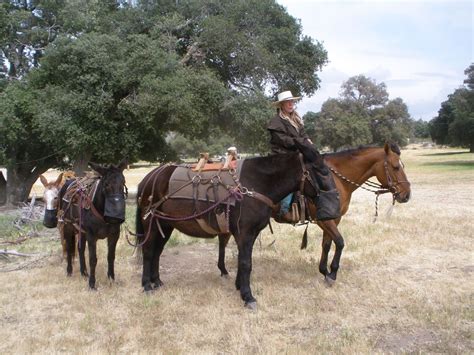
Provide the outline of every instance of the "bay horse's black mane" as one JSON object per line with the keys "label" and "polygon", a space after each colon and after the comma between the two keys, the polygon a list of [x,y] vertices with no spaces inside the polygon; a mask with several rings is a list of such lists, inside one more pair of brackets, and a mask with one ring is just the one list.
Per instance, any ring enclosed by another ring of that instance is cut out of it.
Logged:
{"label": "bay horse's black mane", "polygon": [[[374,145],[360,145],[360,146],[356,148],[352,148],[345,150],[344,150],[337,152],[324,153],[322,157],[349,157],[353,155],[356,155],[362,151],[365,150],[373,148],[380,148],[380,146]],[[391,150],[400,156],[401,152],[399,146],[395,143],[389,143]]]}

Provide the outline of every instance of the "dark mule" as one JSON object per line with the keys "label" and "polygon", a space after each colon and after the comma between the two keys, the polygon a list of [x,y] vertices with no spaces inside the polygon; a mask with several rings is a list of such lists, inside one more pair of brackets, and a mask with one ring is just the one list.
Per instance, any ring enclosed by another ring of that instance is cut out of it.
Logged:
{"label": "dark mule", "polygon": [[77,239],[81,274],[87,277],[87,269],[85,263],[85,245],[88,244],[90,273],[89,278],[89,287],[95,290],[95,270],[97,262],[96,249],[96,240],[107,238],[108,248],[108,277],[114,280],[114,265],[116,245],[120,235],[120,225],[125,221],[125,207],[126,189],[123,171],[127,165],[126,159],[118,165],[103,166],[93,163],[89,163],[90,167],[100,175],[70,180],[64,185],[59,194],[60,230],[66,246],[67,260],[67,273],[69,277],[72,273],[72,262],[75,252],[75,245]]}
{"label": "dark mule", "polygon": [[[246,159],[242,164],[239,183],[235,189],[228,190],[240,195],[235,204],[230,210],[228,217],[230,233],[234,236],[238,247],[238,269],[235,284],[247,306],[254,309],[256,301],[252,294],[250,286],[250,276],[252,268],[252,254],[254,242],[260,231],[268,225],[274,205],[290,193],[299,189],[301,181],[305,176],[304,189],[306,196],[316,198],[316,191],[312,183],[315,179],[315,168],[310,161],[304,161],[298,153]],[[204,211],[209,208],[208,202],[182,199],[168,199],[170,177],[177,167],[176,165],[165,165],[150,172],[139,185],[137,197],[137,233],[142,236],[143,265],[142,284],[146,292],[162,285],[159,272],[160,255],[174,228],[190,236],[205,238],[213,238],[217,234],[210,234],[202,229],[195,219],[185,219],[199,211]],[[215,215],[211,213],[204,216],[216,228]],[[219,262],[222,273],[227,274],[221,258]],[[221,239],[229,239],[227,234]],[[172,218],[181,219],[177,221]]]}
{"label": "dark mule", "polygon": [[[335,220],[321,221],[316,221],[316,206],[309,198],[307,207],[311,218],[323,230],[322,251],[319,268],[320,272],[325,276],[325,280],[330,284],[335,282],[342,252],[344,245],[344,240],[337,227],[343,215],[348,211],[352,193],[370,178],[375,176],[379,182],[381,186],[369,188],[380,193],[388,192],[393,194],[394,201],[401,203],[408,202],[411,193],[410,184],[404,171],[400,158],[401,153],[399,147],[394,144],[385,144],[385,147],[363,147],[324,155],[325,162],[332,171],[340,197],[341,217]],[[225,247],[229,239],[229,235],[219,235],[219,270],[227,272],[225,266]],[[327,269],[328,255],[333,241],[336,249],[331,265],[331,272]],[[312,153],[306,151],[307,155]]]}

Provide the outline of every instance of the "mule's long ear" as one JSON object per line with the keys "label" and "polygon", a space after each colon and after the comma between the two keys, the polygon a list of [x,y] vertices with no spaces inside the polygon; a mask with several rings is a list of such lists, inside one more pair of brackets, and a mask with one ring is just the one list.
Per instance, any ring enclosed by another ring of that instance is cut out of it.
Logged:
{"label": "mule's long ear", "polygon": [[45,188],[48,184],[48,182],[46,178],[42,175],[39,176],[41,182]]}
{"label": "mule's long ear", "polygon": [[102,176],[106,174],[106,170],[108,170],[102,166],[96,163],[90,162],[89,161],[89,166],[95,171],[97,172]]}
{"label": "mule's long ear", "polygon": [[128,165],[128,157],[124,157],[126,158],[123,158],[121,162],[118,164],[117,168],[121,170],[122,172]]}
{"label": "mule's long ear", "polygon": [[54,185],[58,187],[58,185],[59,187],[61,183],[63,178],[63,173],[61,173],[56,180],[54,184]]}

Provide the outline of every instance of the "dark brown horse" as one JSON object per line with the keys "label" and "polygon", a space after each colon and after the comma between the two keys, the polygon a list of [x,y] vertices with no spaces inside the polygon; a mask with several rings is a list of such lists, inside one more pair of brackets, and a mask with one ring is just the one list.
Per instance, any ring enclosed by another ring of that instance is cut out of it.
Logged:
{"label": "dark brown horse", "polygon": [[85,261],[85,245],[88,244],[90,273],[89,278],[89,287],[95,290],[95,271],[97,262],[96,247],[97,240],[107,238],[108,250],[107,260],[108,264],[108,276],[112,281],[115,277],[114,270],[115,250],[120,234],[120,225],[125,221],[125,207],[126,189],[123,171],[127,164],[125,159],[118,165],[103,166],[93,163],[88,163],[99,176],[72,179],[66,182],[59,194],[59,227],[62,239],[66,249],[67,259],[67,273],[69,277],[72,273],[72,261],[76,250],[75,246],[77,241],[79,253],[80,271],[83,276],[88,276]]}
{"label": "dark brown horse", "polygon": [[[330,284],[335,282],[342,252],[344,245],[344,240],[337,227],[343,215],[348,211],[352,193],[358,188],[363,186],[369,178],[376,177],[380,184],[379,186],[371,185],[368,189],[378,193],[390,192],[396,202],[403,203],[408,202],[411,192],[409,183],[400,159],[401,152],[398,146],[394,144],[385,144],[385,147],[362,147],[324,155],[325,162],[330,168],[333,174],[340,197],[341,217],[336,220],[322,221],[315,221],[317,207],[309,199],[308,208],[311,219],[323,230],[322,251],[319,267],[319,271],[325,276],[325,280]],[[229,235],[221,234],[219,238],[219,257],[218,266],[224,276],[228,273],[225,267],[225,247],[229,239]],[[328,256],[333,241],[336,248],[329,272],[327,265]]]}
{"label": "dark brown horse", "polygon": [[[235,284],[246,306],[256,308],[256,301],[252,294],[250,284],[250,276],[252,268],[252,253],[255,240],[261,230],[267,226],[275,204],[291,192],[298,190],[303,178],[304,183],[303,187],[305,195],[316,199],[317,193],[313,182],[316,178],[314,163],[309,160],[303,160],[299,153],[294,153],[247,159],[243,161],[238,185],[234,188],[229,189],[229,193],[237,196],[235,205],[229,208],[228,219],[228,227],[238,246],[238,269]],[[170,177],[178,166],[166,165],[150,172],[139,184],[137,198],[137,232],[141,237],[143,256],[143,264],[142,285],[145,291],[149,291],[162,285],[159,272],[160,256],[174,228],[190,236],[205,238],[211,238],[217,235],[206,232],[192,216],[198,211],[205,211],[210,208],[207,202],[185,199],[168,199]],[[217,228],[216,214],[208,213],[204,218],[208,220],[213,228]]]}

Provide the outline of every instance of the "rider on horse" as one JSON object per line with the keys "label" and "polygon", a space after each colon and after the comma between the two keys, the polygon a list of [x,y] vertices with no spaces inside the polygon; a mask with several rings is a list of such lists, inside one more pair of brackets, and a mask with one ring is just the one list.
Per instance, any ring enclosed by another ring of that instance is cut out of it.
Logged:
{"label": "rider on horse", "polygon": [[[298,150],[298,146],[306,145],[310,145],[314,147],[312,142],[304,130],[304,125],[302,119],[295,110],[295,101],[301,97],[294,97],[291,91],[285,91],[278,94],[277,102],[272,102],[277,108],[277,113],[270,122],[267,127],[271,137],[270,141],[272,154],[277,154],[294,152]],[[339,211],[339,208],[334,208],[334,204],[340,205],[335,184],[332,175],[323,160],[319,152],[313,149],[316,153],[311,162],[317,167],[317,181],[321,196],[325,198],[319,198],[318,207],[322,210],[326,210],[326,204],[332,205],[328,210],[334,211],[335,210]],[[281,222],[297,223],[289,209],[293,196],[293,192],[281,201],[281,206],[278,218]],[[339,213],[333,214],[324,215],[324,219],[334,219],[339,217]],[[326,195],[325,192],[331,192]]]}

